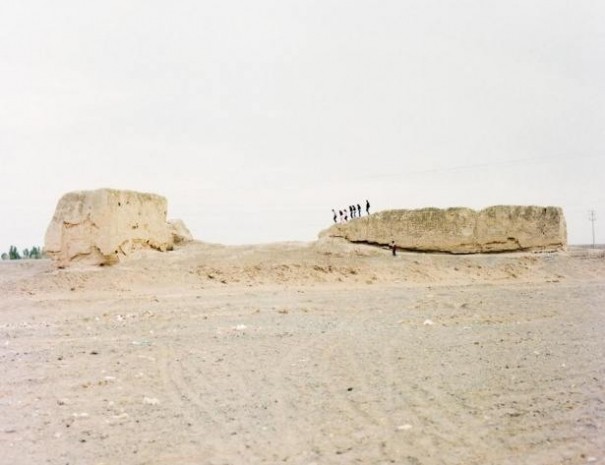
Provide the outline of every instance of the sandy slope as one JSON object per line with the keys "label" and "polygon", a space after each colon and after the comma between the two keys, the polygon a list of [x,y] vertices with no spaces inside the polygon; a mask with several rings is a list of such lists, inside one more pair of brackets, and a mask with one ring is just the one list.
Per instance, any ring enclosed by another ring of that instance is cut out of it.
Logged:
{"label": "sandy slope", "polygon": [[480,256],[401,254],[394,259],[387,250],[329,242],[232,247],[195,243],[169,254],[144,254],[118,267],[54,270],[48,261],[0,263],[0,463],[11,464],[387,464],[605,464],[605,252],[580,249],[558,254],[511,254]]}

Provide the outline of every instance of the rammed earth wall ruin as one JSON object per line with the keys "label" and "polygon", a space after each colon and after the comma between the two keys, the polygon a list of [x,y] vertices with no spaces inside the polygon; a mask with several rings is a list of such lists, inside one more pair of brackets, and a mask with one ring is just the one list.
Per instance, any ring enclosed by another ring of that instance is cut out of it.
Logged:
{"label": "rammed earth wall ruin", "polygon": [[494,206],[478,211],[466,208],[452,208],[446,209],[428,208],[413,210],[389,210],[354,219],[346,223],[335,225],[321,233],[319,237],[339,237],[355,243],[365,243],[388,246],[393,240],[399,248],[413,251],[440,252],[459,254],[507,252],[512,251],[555,251],[564,249],[567,244],[566,224],[562,209],[558,207],[518,206]]}
{"label": "rammed earth wall ruin", "polygon": [[153,249],[162,251],[171,250],[176,242],[191,239],[191,235],[182,222],[167,222],[167,200],[160,195],[122,190],[100,189],[98,190],[66,193],[59,201],[56,210],[45,236],[45,251],[61,267],[76,263],[99,265],[113,264],[123,259],[135,250],[144,249]]}

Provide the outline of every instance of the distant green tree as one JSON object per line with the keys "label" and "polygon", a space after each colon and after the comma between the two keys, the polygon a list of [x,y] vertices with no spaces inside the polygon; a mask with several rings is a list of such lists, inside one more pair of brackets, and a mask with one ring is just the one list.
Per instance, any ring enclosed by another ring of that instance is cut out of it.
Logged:
{"label": "distant green tree", "polygon": [[37,247],[35,246],[31,248],[29,252],[29,258],[32,259],[38,259],[42,258],[42,253],[40,247]]}
{"label": "distant green tree", "polygon": [[10,246],[8,254],[3,252],[0,256],[3,260],[18,260],[23,258],[28,259],[40,259],[44,257],[44,254],[40,246],[34,246],[28,249],[28,248],[23,249],[22,253],[20,254],[16,246]]}
{"label": "distant green tree", "polygon": [[9,258],[12,260],[16,260],[21,259],[21,256],[15,246],[10,246],[9,251]]}

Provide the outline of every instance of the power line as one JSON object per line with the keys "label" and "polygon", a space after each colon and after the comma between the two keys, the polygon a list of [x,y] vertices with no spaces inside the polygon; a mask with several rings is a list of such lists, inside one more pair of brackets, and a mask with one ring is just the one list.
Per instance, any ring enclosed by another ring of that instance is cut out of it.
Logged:
{"label": "power line", "polygon": [[375,178],[382,178],[399,177],[411,175],[426,174],[474,169],[480,169],[498,166],[502,166],[535,163],[553,163],[559,160],[566,160],[573,161],[594,158],[604,157],[605,155],[601,154],[593,154],[581,156],[574,155],[570,156],[569,155],[549,156],[529,158],[522,158],[510,160],[504,160],[447,167],[433,168],[421,170],[414,170],[404,173],[383,174],[363,176],[364,179]]}

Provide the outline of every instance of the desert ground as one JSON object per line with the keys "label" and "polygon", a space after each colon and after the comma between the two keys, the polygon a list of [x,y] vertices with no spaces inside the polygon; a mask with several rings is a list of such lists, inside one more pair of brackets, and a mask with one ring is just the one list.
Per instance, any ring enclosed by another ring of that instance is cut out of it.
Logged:
{"label": "desert ground", "polygon": [[116,266],[56,269],[49,260],[0,262],[0,463],[9,465],[56,464],[60,465],[331,464],[489,465],[494,464],[605,464],[605,251],[575,248],[556,253],[517,253],[460,256],[401,252],[393,258],[388,250],[330,240],[314,242],[232,247],[194,242],[168,253],[144,252]]}

